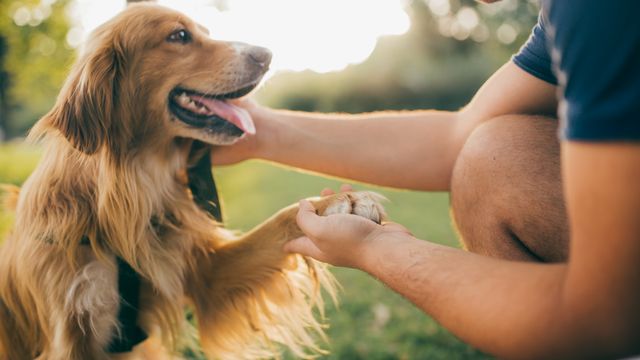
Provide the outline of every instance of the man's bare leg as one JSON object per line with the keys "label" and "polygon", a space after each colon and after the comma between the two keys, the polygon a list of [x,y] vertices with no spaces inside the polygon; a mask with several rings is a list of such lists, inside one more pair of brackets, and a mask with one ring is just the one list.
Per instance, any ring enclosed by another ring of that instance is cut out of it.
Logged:
{"label": "man's bare leg", "polygon": [[499,117],[480,126],[471,134],[461,151],[453,171],[451,187],[451,202],[453,217],[465,248],[473,252],[504,259],[553,262],[566,260],[568,253],[568,228],[562,190],[560,170],[560,150],[557,135],[557,120],[540,117],[520,115]]}

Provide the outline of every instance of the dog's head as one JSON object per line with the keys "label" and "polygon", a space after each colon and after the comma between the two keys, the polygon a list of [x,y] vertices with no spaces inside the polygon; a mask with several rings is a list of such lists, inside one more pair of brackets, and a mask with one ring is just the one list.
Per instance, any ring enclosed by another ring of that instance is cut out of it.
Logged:
{"label": "dog's head", "polygon": [[85,45],[54,107],[42,120],[40,126],[57,128],[78,150],[91,154],[106,146],[116,154],[134,151],[141,146],[165,146],[167,142],[180,137],[195,139],[214,145],[232,144],[246,133],[253,133],[255,129],[252,120],[244,110],[226,101],[243,96],[255,88],[269,67],[272,54],[266,49],[239,43],[212,40],[207,29],[178,12],[153,4],[137,4],[129,7],[117,16],[94,31]]}

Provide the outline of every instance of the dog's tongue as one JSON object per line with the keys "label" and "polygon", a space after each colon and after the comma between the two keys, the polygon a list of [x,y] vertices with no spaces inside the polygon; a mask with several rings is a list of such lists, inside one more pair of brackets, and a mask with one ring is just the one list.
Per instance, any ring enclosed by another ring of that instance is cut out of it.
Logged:
{"label": "dog's tongue", "polygon": [[256,131],[254,123],[249,113],[244,109],[226,102],[209,98],[197,96],[193,96],[193,99],[203,104],[218,116],[228,121],[247,133],[251,134],[255,134]]}

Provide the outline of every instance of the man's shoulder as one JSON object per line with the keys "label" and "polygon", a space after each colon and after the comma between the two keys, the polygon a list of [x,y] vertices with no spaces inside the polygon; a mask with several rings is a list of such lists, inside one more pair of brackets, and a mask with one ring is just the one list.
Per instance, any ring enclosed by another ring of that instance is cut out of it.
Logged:
{"label": "man's shoulder", "polygon": [[632,0],[620,0],[607,2],[596,0],[544,0],[542,4],[545,14],[555,72],[558,78],[562,96],[562,104],[560,116],[564,121],[563,136],[572,140],[640,140],[640,123],[637,119],[640,112],[640,66],[640,22],[636,20],[640,10],[640,1]]}

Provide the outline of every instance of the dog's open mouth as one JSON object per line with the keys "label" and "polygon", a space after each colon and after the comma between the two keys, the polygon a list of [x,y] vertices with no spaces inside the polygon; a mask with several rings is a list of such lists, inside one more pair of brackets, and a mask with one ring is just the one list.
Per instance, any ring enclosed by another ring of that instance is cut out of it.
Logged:
{"label": "dog's open mouth", "polygon": [[173,115],[179,120],[192,127],[204,129],[217,133],[236,137],[246,133],[255,134],[255,126],[248,112],[241,108],[226,101],[227,100],[241,97],[252,91],[256,87],[256,83],[229,93],[223,94],[213,95],[201,93],[196,91],[179,87],[172,90],[169,96],[169,108]]}

